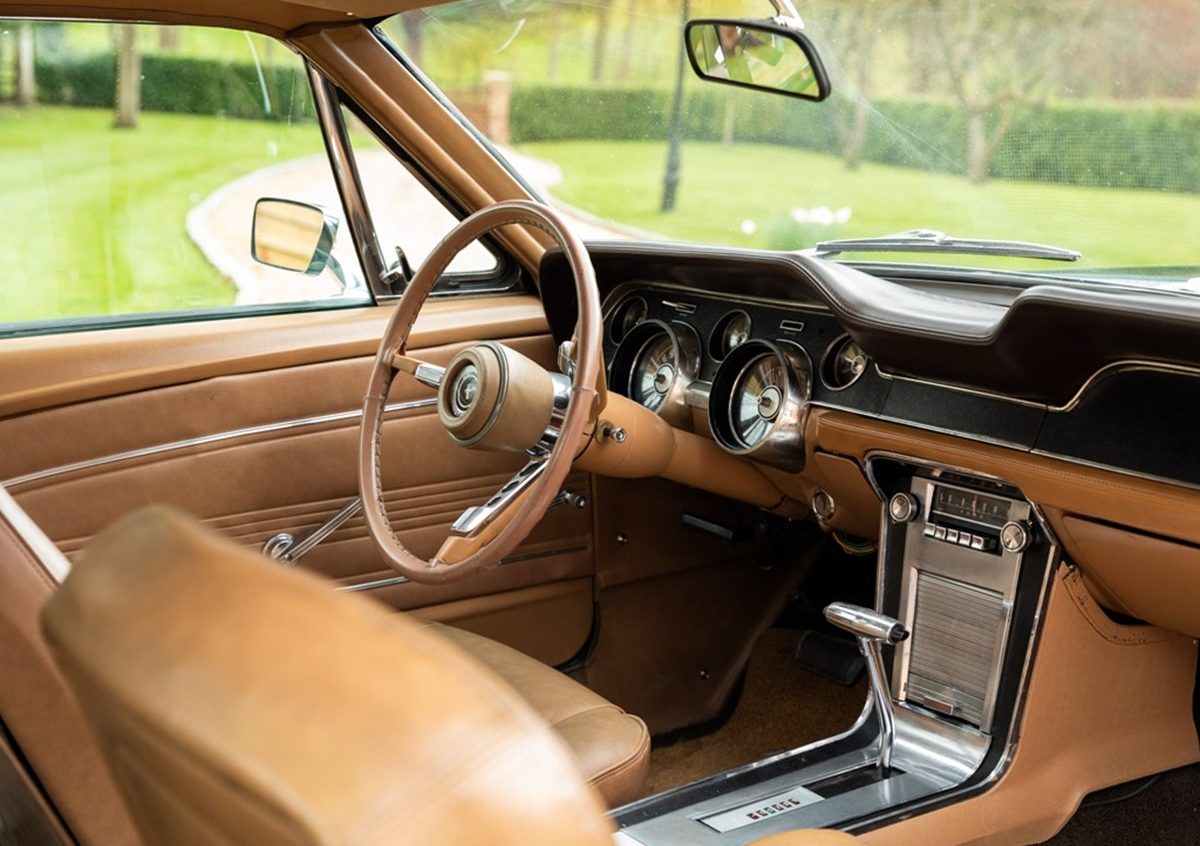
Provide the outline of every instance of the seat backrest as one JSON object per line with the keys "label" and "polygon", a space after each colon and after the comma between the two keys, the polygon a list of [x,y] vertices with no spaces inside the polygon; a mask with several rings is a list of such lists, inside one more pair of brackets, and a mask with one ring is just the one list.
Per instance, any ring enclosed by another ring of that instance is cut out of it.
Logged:
{"label": "seat backrest", "polygon": [[[46,644],[39,626],[39,614],[70,567],[68,562],[1,486],[0,489],[0,713],[7,736],[0,739],[0,746],[19,748],[19,756],[36,774],[37,781],[81,846],[137,846],[139,839],[103,763],[91,731]],[[0,841],[5,823],[0,821]]]}
{"label": "seat backrest", "polygon": [[100,741],[101,749],[145,841],[180,846],[207,844],[382,846],[405,843],[450,846],[588,846],[613,842],[600,800],[581,780],[562,745],[529,707],[487,669],[406,619],[362,598],[337,594],[326,584],[217,538],[178,513],[157,507],[128,517],[95,540],[43,612],[43,630]]}

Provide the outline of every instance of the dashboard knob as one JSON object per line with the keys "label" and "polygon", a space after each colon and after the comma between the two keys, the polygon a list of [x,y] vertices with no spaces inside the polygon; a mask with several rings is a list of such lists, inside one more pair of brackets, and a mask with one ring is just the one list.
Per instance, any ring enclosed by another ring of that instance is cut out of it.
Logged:
{"label": "dashboard knob", "polygon": [[897,523],[910,523],[918,514],[920,509],[919,502],[912,494],[901,492],[894,495],[889,502],[889,513],[892,520]]}
{"label": "dashboard knob", "polygon": [[1003,549],[1010,553],[1021,553],[1028,547],[1030,540],[1030,532],[1028,527],[1024,522],[1010,521],[1002,527],[1000,535],[1000,542]]}
{"label": "dashboard knob", "polygon": [[820,521],[825,522],[832,520],[836,513],[836,504],[832,496],[827,492],[821,489],[817,489],[812,496],[811,507],[813,512]]}

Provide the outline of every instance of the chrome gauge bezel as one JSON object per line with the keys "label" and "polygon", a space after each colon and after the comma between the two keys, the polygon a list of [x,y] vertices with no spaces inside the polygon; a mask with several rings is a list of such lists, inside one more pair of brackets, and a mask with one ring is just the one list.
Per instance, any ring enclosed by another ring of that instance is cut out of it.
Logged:
{"label": "chrome gauge bezel", "polygon": [[744,316],[748,325],[746,341],[742,341],[742,345],[752,339],[754,324],[751,316],[745,309],[734,309],[723,314],[715,324],[709,334],[707,341],[707,352],[711,359],[720,362],[734,350],[724,351],[724,336],[733,320]]}
{"label": "chrome gauge bezel", "polygon": [[627,333],[614,354],[609,370],[609,381],[614,390],[626,397],[633,398],[635,392],[633,383],[644,349],[663,338],[669,339],[675,364],[672,382],[655,413],[671,425],[680,428],[692,428],[692,411],[686,400],[687,387],[698,378],[701,362],[699,334],[689,325],[684,323],[668,323],[654,318],[640,323]]}
{"label": "chrome gauge bezel", "polygon": [[[787,341],[770,342],[751,339],[731,351],[719,368],[713,380],[709,401],[709,423],[714,438],[720,446],[730,453],[790,472],[800,472],[806,462],[804,432],[808,417],[813,377],[811,360],[805,350],[797,344]],[[734,394],[748,368],[764,356],[774,356],[780,364],[783,375],[780,406],[765,435],[753,445],[745,444],[738,435],[735,420],[736,408],[741,399]]]}
{"label": "chrome gauge bezel", "polygon": [[847,382],[838,386],[831,377],[831,370],[837,355],[850,343],[858,344],[849,334],[842,334],[829,344],[822,356],[819,369],[819,377],[823,386],[831,391],[838,392],[846,390],[859,382],[872,365],[872,359],[863,350],[863,355],[867,357],[867,362],[863,369]]}
{"label": "chrome gauge bezel", "polygon": [[[636,295],[623,298],[613,307],[609,317],[607,330],[609,341],[615,345],[620,345],[629,334],[645,323],[649,310],[647,301],[644,297]],[[630,309],[640,309],[641,317],[632,325],[627,328],[623,325]]]}

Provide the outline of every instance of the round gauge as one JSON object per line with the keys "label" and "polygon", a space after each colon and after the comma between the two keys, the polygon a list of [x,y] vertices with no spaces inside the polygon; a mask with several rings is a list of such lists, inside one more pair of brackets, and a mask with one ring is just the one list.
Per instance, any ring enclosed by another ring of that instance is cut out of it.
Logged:
{"label": "round gauge", "polygon": [[668,393],[674,384],[677,367],[674,345],[667,334],[657,334],[645,342],[636,356],[631,376],[629,397],[652,411],[658,411]]}
{"label": "round gauge", "polygon": [[758,340],[750,340],[733,348],[717,371],[712,384],[709,401],[709,422],[714,437],[720,445],[730,452],[793,472],[802,470],[805,462],[804,430],[811,393],[812,367],[807,355],[801,347],[788,341],[774,344]]}
{"label": "round gauge", "polygon": [[857,382],[866,371],[870,362],[869,358],[859,345],[848,336],[844,336],[831,344],[822,361],[821,376],[822,380],[827,387],[835,391],[844,390]]}
{"label": "round gauge", "polygon": [[640,297],[633,297],[620,304],[613,314],[610,324],[610,336],[613,343],[619,344],[628,336],[630,332],[646,319],[648,309],[646,301]]}
{"label": "round gauge", "polygon": [[709,339],[709,352],[715,360],[722,360],[736,348],[750,339],[752,328],[752,322],[748,313],[739,310],[727,313],[717,323]]}
{"label": "round gauge", "polygon": [[786,378],[783,359],[769,352],[765,352],[752,360],[740,373],[733,389],[732,430],[738,442],[746,448],[752,448],[761,442],[778,416],[783,404]]}
{"label": "round gauge", "polygon": [[622,341],[612,359],[609,370],[610,384],[614,390],[654,412],[674,426],[688,427],[691,423],[691,411],[686,402],[686,389],[698,376],[700,360],[698,337],[689,325],[678,323],[668,324],[658,320],[647,320],[633,327]]}

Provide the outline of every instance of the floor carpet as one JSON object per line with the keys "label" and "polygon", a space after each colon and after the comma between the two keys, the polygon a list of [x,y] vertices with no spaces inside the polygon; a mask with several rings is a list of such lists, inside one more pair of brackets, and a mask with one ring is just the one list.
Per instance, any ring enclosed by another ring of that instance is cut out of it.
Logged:
{"label": "floor carpet", "polygon": [[1136,792],[1143,783],[1116,787],[1090,796],[1062,832],[1047,842],[1046,846],[1194,846],[1200,842],[1200,766],[1192,766],[1164,774],[1140,792]]}
{"label": "floor carpet", "polygon": [[868,695],[865,680],[849,689],[800,667],[793,656],[800,632],[786,629],[770,629],[759,639],[751,655],[742,694],[731,717],[717,731],[697,737],[684,737],[653,747],[646,795],[653,794],[765,757],[773,752],[794,748],[839,733],[849,727],[860,713]]}

